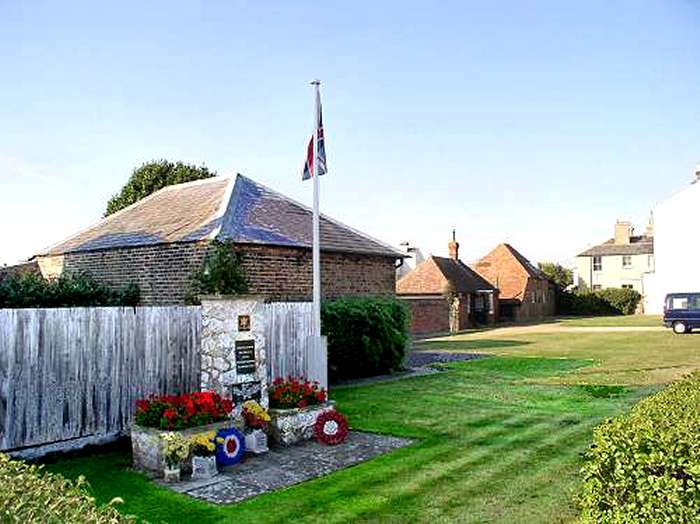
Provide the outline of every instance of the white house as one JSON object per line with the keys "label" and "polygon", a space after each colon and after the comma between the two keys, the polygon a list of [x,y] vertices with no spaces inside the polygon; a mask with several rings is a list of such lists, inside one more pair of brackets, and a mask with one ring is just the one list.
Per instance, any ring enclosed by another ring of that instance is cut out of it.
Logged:
{"label": "white house", "polygon": [[696,168],[695,179],[690,186],[658,204],[653,211],[654,231],[655,272],[644,276],[645,300],[645,313],[658,314],[663,311],[663,301],[666,294],[674,292],[700,292],[700,242],[697,237],[700,226],[700,164]]}

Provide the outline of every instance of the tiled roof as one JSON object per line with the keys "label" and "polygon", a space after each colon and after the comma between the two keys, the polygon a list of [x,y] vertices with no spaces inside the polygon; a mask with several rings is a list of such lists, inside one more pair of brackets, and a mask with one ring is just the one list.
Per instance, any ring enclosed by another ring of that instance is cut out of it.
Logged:
{"label": "tiled roof", "polygon": [[503,242],[474,264],[474,269],[483,277],[499,289],[499,299],[507,300],[512,299],[522,300],[529,279],[546,279],[545,275],[518,251],[509,244]]}
{"label": "tiled roof", "polygon": [[615,244],[614,239],[610,239],[602,244],[592,247],[581,253],[577,256],[596,256],[619,255],[636,255],[653,254],[654,250],[653,237],[651,236],[641,235],[643,236],[631,236],[629,244]]}
{"label": "tiled roof", "polygon": [[[310,209],[242,175],[234,177],[218,177],[166,187],[130,206],[101,220],[96,224],[49,248],[40,254],[56,254],[177,242],[185,242],[209,239],[231,240],[237,243],[261,244],[311,248],[312,213]],[[399,258],[403,256],[400,251],[322,214],[320,227],[322,251],[374,254]]]}
{"label": "tiled roof", "polygon": [[471,293],[479,291],[495,291],[494,287],[461,261],[442,257],[430,256],[427,260],[417,265],[415,269],[400,279],[397,283],[397,294],[442,294],[451,289],[458,293]]}

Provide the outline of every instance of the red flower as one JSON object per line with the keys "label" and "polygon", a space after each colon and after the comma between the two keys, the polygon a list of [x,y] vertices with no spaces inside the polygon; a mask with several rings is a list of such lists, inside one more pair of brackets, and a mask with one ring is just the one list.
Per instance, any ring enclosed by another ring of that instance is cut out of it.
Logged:
{"label": "red flower", "polygon": [[173,409],[167,409],[163,412],[163,416],[169,420],[174,418],[177,417],[177,412]]}

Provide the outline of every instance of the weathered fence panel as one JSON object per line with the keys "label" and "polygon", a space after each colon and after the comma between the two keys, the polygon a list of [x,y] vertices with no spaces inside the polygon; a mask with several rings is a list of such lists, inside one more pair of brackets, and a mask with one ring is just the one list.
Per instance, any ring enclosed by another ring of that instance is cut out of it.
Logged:
{"label": "weathered fence panel", "polygon": [[201,327],[201,310],[197,307],[172,307],[115,308],[0,309],[0,451],[100,435],[119,434],[130,424],[136,400],[149,394],[193,391],[199,388],[200,367],[199,354]]}
{"label": "weathered fence panel", "polygon": [[313,314],[313,304],[309,302],[291,302],[287,303],[269,303],[264,305],[266,322],[265,333],[267,352],[268,378],[270,382],[276,378],[285,378],[289,376],[303,376],[313,380],[318,380],[323,386],[327,388],[327,365],[325,340],[314,337]]}

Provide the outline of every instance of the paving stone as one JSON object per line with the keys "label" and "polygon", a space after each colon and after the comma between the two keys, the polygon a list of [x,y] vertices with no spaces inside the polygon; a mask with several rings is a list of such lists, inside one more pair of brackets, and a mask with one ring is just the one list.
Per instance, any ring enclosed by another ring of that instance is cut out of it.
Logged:
{"label": "paving stone", "polygon": [[236,503],[261,494],[280,489],[331,473],[340,469],[363,462],[390,451],[410,445],[413,441],[409,439],[352,431],[345,443],[329,447],[311,440],[289,447],[271,449],[269,453],[256,456],[249,456],[245,461],[222,472],[212,479],[200,480],[186,479],[182,482],[173,484],[158,483],[177,492],[218,504],[227,504]]}

